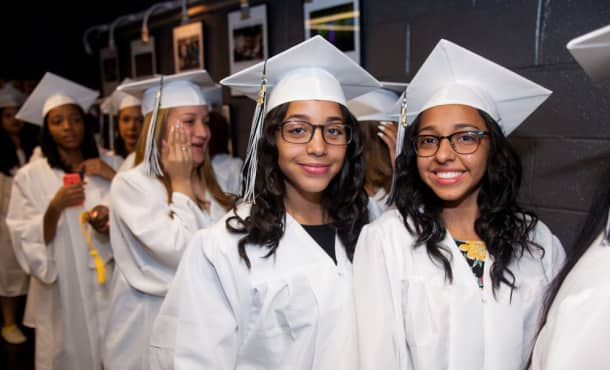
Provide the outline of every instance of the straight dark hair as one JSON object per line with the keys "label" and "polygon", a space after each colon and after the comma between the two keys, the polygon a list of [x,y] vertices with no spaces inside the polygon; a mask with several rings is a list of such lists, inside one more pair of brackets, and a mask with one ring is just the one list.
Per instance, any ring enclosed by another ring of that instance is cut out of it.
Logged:
{"label": "straight dark hair", "polygon": [[[516,288],[516,277],[509,267],[513,260],[522,256],[525,252],[533,253],[533,247],[544,253],[543,248],[530,240],[530,235],[539,220],[535,214],[520,207],[517,200],[522,174],[522,165],[519,157],[507,140],[498,124],[487,113],[478,110],[489,131],[490,146],[486,172],[481,181],[477,202],[479,207],[480,215],[475,222],[475,231],[486,245],[488,253],[492,256],[493,262],[490,270],[494,295],[502,282],[512,289]],[[419,117],[406,129],[404,149],[396,161],[397,184],[395,193],[392,199],[403,218],[405,226],[410,233],[417,235],[414,247],[425,246],[428,254],[433,261],[443,266],[446,279],[452,283],[453,277],[450,261],[451,254],[441,243],[447,234],[441,216],[444,205],[442,200],[422,181],[417,168],[417,156],[413,148],[412,143],[419,130]]]}
{"label": "straight dark hair", "polygon": [[[50,133],[48,126],[48,113],[44,118],[43,127],[41,131],[41,138],[40,140],[42,152],[46,158],[50,167],[60,169],[67,173],[73,172],[73,169],[71,168],[62,160],[58,150],[57,145]],[[80,113],[83,119],[84,129],[83,139],[81,145],[81,150],[84,161],[85,160],[99,157],[99,153],[93,130],[94,125],[79,105],[74,104]]]}
{"label": "straight dark hair", "polygon": [[[232,216],[227,219],[226,228],[233,233],[246,234],[238,243],[239,255],[249,268],[251,264],[245,249],[247,243],[255,244],[270,249],[266,257],[274,256],[285,230],[285,208],[284,204],[285,188],[285,178],[278,164],[278,151],[276,141],[276,133],[287,112],[290,103],[286,103],[272,109],[267,115],[264,124],[264,133],[259,142],[257,172],[255,185],[256,203],[253,204],[249,215],[244,219],[239,216],[234,207]],[[362,139],[357,121],[344,105],[340,105],[345,124],[352,127],[352,141],[348,145],[343,165],[340,171],[331,181],[322,196],[322,206],[333,219],[337,234],[345,248],[348,258],[352,260],[357,240],[362,228],[368,221],[368,197],[364,189],[365,168]]]}
{"label": "straight dark hair", "polygon": [[[7,176],[12,176],[11,171],[15,168],[19,167],[19,160],[17,154],[17,148],[2,125],[0,125],[0,172]],[[38,144],[38,138],[40,129],[36,126],[24,121],[24,125],[19,134],[21,147],[24,152],[25,156],[27,162],[31,156],[34,149]],[[4,108],[0,108],[0,118],[4,112]]]}

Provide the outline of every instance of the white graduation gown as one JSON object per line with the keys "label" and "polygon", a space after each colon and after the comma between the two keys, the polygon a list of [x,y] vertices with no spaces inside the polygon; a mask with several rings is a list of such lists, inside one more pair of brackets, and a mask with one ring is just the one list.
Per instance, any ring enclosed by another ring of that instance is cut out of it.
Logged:
{"label": "white graduation gown", "polygon": [[369,220],[373,221],[380,217],[389,207],[386,203],[388,195],[383,188],[380,188],[375,194],[369,197],[368,207],[369,211]]}
{"label": "white graduation gown", "polygon": [[29,279],[27,275],[17,262],[6,222],[6,217],[8,209],[13,178],[0,173],[0,296],[5,297],[14,297],[23,295],[27,293]]}
{"label": "white graduation gown", "polygon": [[610,352],[607,347],[610,343],[610,247],[602,245],[602,235],[600,235],[589,248],[570,272],[564,281],[547,316],[547,320],[539,335],[534,348],[531,369],[536,370],[550,369],[557,370],[579,369],[596,370],[608,369],[610,365]]}
{"label": "white graduation gown", "polygon": [[[151,369],[280,370],[357,370],[355,322],[351,289],[352,281],[351,264],[338,237],[335,240],[336,264],[299,224],[287,213],[284,234],[273,257],[265,258],[269,250],[252,244],[246,247],[251,264],[250,271],[239,257],[237,243],[244,234],[232,234],[226,229],[224,219],[207,229],[198,232],[189,246],[156,322],[151,341]],[[249,205],[241,205],[238,212],[243,215],[249,212]]]}
{"label": "white graduation gown", "polygon": [[229,193],[234,194],[239,194],[240,186],[241,172],[243,161],[239,158],[230,156],[226,154],[216,154],[212,160],[212,164],[217,180],[220,184],[224,184],[224,190]]}
{"label": "white graduation gown", "polygon": [[182,193],[174,192],[168,205],[166,189],[160,181],[145,174],[144,164],[140,164],[134,168],[118,173],[112,184],[111,193],[111,238],[116,264],[116,270],[112,286],[112,296],[111,311],[104,346],[104,367],[110,370],[123,369],[142,370],[148,369],[146,353],[152,325],[186,246],[196,231],[211,224],[225,214],[226,210],[219,205],[210,194],[206,195],[212,205],[209,212],[201,210],[192,200]]}
{"label": "white graduation gown", "polygon": [[[109,299],[109,286],[113,271],[112,254],[108,237],[97,233],[89,226],[89,233],[104,263],[107,282],[103,285],[98,284],[94,261],[89,252],[80,227],[80,214],[98,204],[110,189],[110,181],[96,176],[85,177],[85,205],[65,209],[59,219],[55,237],[48,245],[44,243],[43,228],[43,217],[50,202],[63,183],[63,171],[51,168],[46,160],[42,159],[31,162],[19,170],[14,179],[7,220],[19,264],[32,278],[28,297],[29,323],[36,328],[36,348],[35,361],[37,370],[64,370],[101,369],[101,346]],[[121,158],[101,154],[100,158],[114,168],[118,168]]]}
{"label": "white graduation gown", "polygon": [[133,167],[135,158],[135,152],[132,152],[125,158],[118,171],[119,172],[130,169]]}
{"label": "white graduation gown", "polygon": [[544,257],[527,254],[511,264],[510,268],[515,275],[518,288],[514,290],[510,301],[510,289],[502,284],[494,299],[490,274],[491,261],[489,255],[485,262],[484,273],[485,287],[480,290],[471,269],[449,233],[442,243],[451,251],[452,283],[446,282],[443,268],[431,260],[424,246],[415,248],[411,247],[415,239],[406,229],[398,210],[392,209],[375,222],[366,226],[360,236],[354,259],[354,289],[360,347],[361,369],[412,370],[444,369],[453,370],[519,370],[524,368],[530,353],[545,289],[560,268],[564,258],[564,251],[558,239],[539,221],[532,239],[545,249]]}

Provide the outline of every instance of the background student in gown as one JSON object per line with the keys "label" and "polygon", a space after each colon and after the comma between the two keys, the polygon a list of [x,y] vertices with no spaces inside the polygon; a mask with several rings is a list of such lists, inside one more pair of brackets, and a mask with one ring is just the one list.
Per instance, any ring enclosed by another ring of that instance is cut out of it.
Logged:
{"label": "background student in gown", "polygon": [[[113,126],[114,139],[113,142],[113,153],[120,156],[125,159],[121,166],[120,170],[132,168],[134,162],[136,145],[142,131],[143,119],[143,115],[141,109],[141,100],[132,95],[125,93],[118,88],[108,97],[104,100],[100,106],[101,112],[108,115],[113,118],[110,121]],[[129,83],[129,79],[122,83]]]}
{"label": "background student in gown", "polygon": [[[547,369],[564,370],[577,368],[595,370],[608,368],[610,361],[610,351],[606,348],[610,340],[610,226],[609,222],[610,200],[610,172],[607,172],[597,189],[588,215],[574,247],[570,249],[565,266],[561,270],[547,293],[545,306],[540,329],[531,360],[530,369],[537,370]],[[597,86],[604,86],[610,85],[610,25],[576,38],[567,44],[568,49]]]}
{"label": "background student in gown", "polygon": [[113,182],[111,192],[111,238],[117,269],[112,285],[111,311],[105,338],[104,353],[104,366],[108,369],[149,369],[146,354],[152,326],[185,248],[196,231],[211,224],[224,215],[233,204],[233,197],[224,193],[224,185],[217,182],[208,153],[210,134],[207,124],[209,104],[201,89],[215,85],[206,71],[192,71],[124,84],[120,89],[142,99],[142,111],[145,117],[144,136],[136,148],[135,167],[119,173]]}
{"label": "background student in gown", "polygon": [[505,138],[550,95],[550,91],[482,57],[446,40],[440,40],[408,86],[406,94],[406,115],[401,115],[398,137],[405,141],[398,141],[394,191],[390,196],[397,206],[363,229],[354,256],[354,288],[361,369],[461,369],[518,370],[526,365],[542,303],[543,292],[561,266],[565,254],[560,242],[533,213],[523,210],[517,203],[522,170],[519,158]]}
{"label": "background student in gown", "polygon": [[218,223],[197,233],[186,252],[156,322],[151,343],[151,357],[157,361],[154,368],[173,369],[309,369],[357,369],[355,326],[351,288],[351,260],[359,231],[368,220],[367,197],[364,187],[364,164],[358,123],[346,107],[346,100],[379,87],[380,83],[343,53],[321,37],[316,36],[269,59],[226,78],[220,83],[240,90],[254,98],[261,91],[253,121],[252,136],[246,159],[248,173],[241,204]]}
{"label": "background student in gown", "polygon": [[376,219],[388,208],[387,197],[390,191],[394,166],[398,115],[392,113],[393,108],[399,103],[400,96],[404,91],[407,85],[406,83],[390,82],[382,82],[383,87],[350,100],[347,105],[350,110],[359,121],[364,138],[364,144],[366,168],[365,188],[369,197],[370,220]]}
{"label": "background student in gown", "polygon": [[16,259],[6,223],[6,217],[12,184],[12,180],[17,170],[27,162],[37,144],[38,134],[38,127],[18,120],[15,116],[25,99],[24,94],[8,82],[0,90],[0,312],[2,319],[2,327],[1,334],[3,339],[10,344],[19,344],[25,342],[26,338],[18,326],[17,321],[20,316],[19,311],[20,302],[19,298],[27,293],[29,278],[19,265]]}
{"label": "background student in gown", "polygon": [[14,177],[7,221],[18,262],[25,272],[32,276],[28,298],[28,313],[36,333],[35,362],[36,370],[64,370],[102,369],[101,356],[102,337],[109,300],[109,285],[113,270],[112,252],[109,244],[107,222],[108,209],[103,206],[97,206],[110,189],[110,182],[121,162],[121,158],[99,152],[93,136],[93,126],[85,120],[85,114],[99,93],[76,83],[47,72],[16,115],[18,119],[42,126],[41,145],[43,158],[31,162],[19,169]]}

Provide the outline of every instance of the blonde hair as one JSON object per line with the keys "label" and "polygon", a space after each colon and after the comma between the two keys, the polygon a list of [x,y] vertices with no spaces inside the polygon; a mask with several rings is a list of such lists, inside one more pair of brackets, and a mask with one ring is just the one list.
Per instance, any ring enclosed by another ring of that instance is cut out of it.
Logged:
{"label": "blonde hair", "polygon": [[[205,182],[207,189],[214,198],[221,206],[227,210],[231,208],[235,201],[234,196],[224,193],[217,181],[211,162],[208,151],[206,151],[204,161],[196,170],[197,176]],[[134,166],[143,162],[147,138],[148,129],[151,123],[152,112],[145,116],[142,130],[136,146],[135,153]],[[158,148],[162,148],[162,140],[166,131],[167,119],[171,107],[164,109],[159,109],[157,117],[157,124],[153,134]],[[163,184],[167,192],[167,202],[170,203],[171,199],[172,190],[170,178],[165,172],[163,175],[157,177]],[[203,203],[203,200],[197,199],[198,204]],[[159,151],[159,156],[162,154]]]}

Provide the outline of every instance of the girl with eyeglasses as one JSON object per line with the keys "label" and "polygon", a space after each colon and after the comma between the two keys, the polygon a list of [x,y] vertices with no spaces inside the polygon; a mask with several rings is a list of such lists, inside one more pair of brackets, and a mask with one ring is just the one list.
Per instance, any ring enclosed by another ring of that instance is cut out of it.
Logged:
{"label": "girl with eyeglasses", "polygon": [[517,202],[522,170],[520,160],[505,137],[550,95],[550,91],[448,41],[440,40],[406,90],[406,120],[409,124],[404,133],[404,149],[397,147],[396,176],[391,198],[397,206],[363,229],[357,245],[354,261],[354,286],[361,365],[361,369],[463,369],[516,370],[524,367],[528,359],[545,288],[559,269],[565,255],[560,242],[533,213],[523,210]]}
{"label": "girl with eyeglasses", "polygon": [[[367,196],[363,186],[365,174],[361,140],[357,123],[346,107],[346,99],[380,86],[375,79],[331,44],[318,35],[262,63],[228,77],[220,83],[254,94],[246,88],[264,80],[246,163],[246,179],[241,204],[213,227],[199,231],[183,258],[155,325],[151,347],[157,368],[255,369],[357,369],[357,361],[351,278],[351,261],[359,231],[368,220]],[[272,86],[268,96],[264,96],[266,86]],[[360,91],[351,91],[348,87],[357,85]]]}

